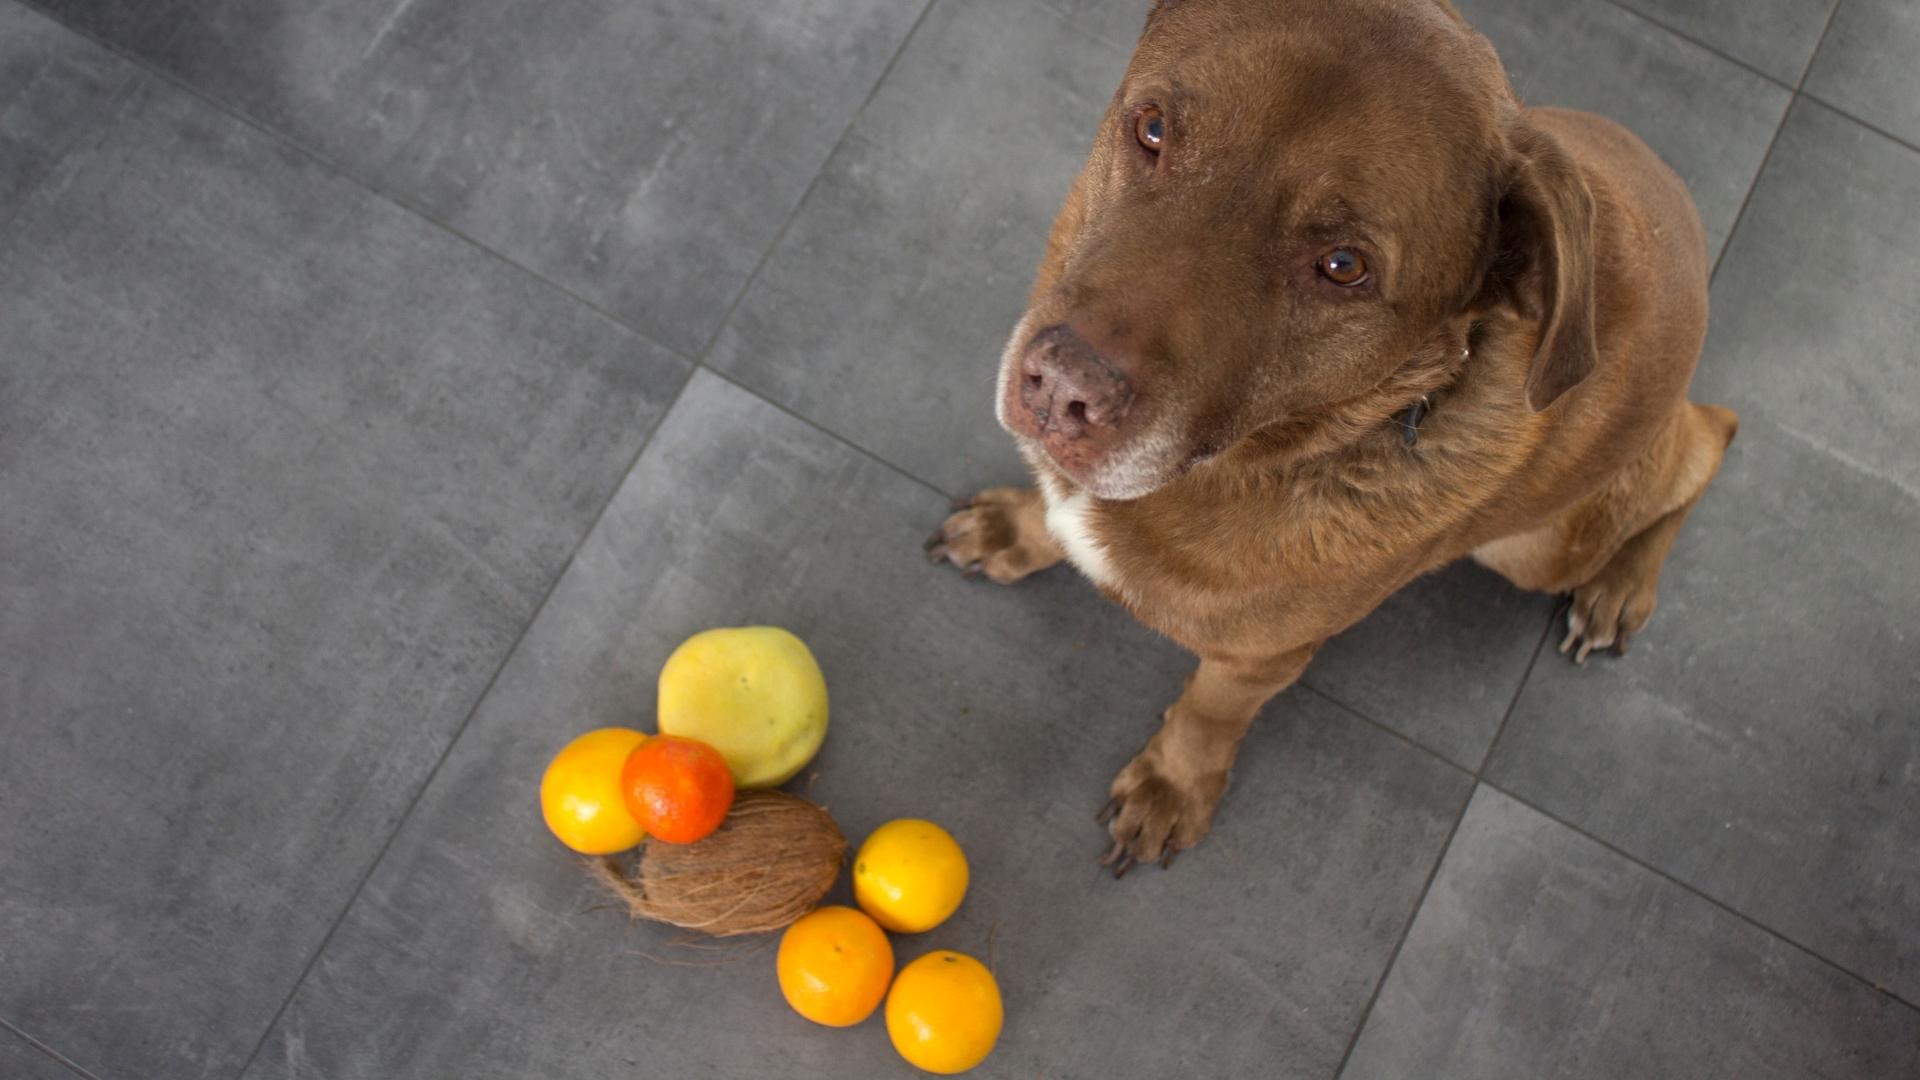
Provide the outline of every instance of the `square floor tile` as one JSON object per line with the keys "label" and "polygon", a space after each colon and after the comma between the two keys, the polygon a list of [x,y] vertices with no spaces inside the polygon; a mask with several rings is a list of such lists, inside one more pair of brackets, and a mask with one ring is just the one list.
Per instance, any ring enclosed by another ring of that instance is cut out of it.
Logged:
{"label": "square floor tile", "polygon": [[1026,475],[1010,439],[993,419],[993,387],[1002,346],[1020,314],[1053,217],[1085,155],[1091,135],[1122,73],[1129,48],[1095,42],[1052,12],[1020,0],[964,0],[935,6],[717,341],[711,361],[716,368],[953,494]]}
{"label": "square floor tile", "polygon": [[685,355],[700,350],[924,7],[924,0],[599,0],[555,5],[534,0],[169,0],[182,27],[154,60],[173,73],[426,213],[538,271]]}
{"label": "square floor tile", "polygon": [[133,75],[132,66],[41,15],[0,0],[0,232],[26,197],[86,126],[86,118],[102,109]]}
{"label": "square floor tile", "polygon": [[834,709],[824,752],[794,785],[829,806],[854,844],[890,817],[923,816],[946,824],[969,853],[972,886],[956,918],[928,934],[894,939],[902,963],[931,948],[955,948],[992,962],[1007,1002],[1007,1029],[980,1076],[1331,1075],[1471,784],[1467,775],[1307,694],[1289,695],[1254,730],[1211,838],[1169,873],[1149,868],[1116,883],[1094,865],[1105,834],[1092,820],[1111,775],[1143,741],[1187,661],[1074,579],[1054,575],[1003,590],[924,564],[917,542],[945,499],[703,372],[664,423],[266,1046],[252,1076],[366,1078],[443,1074],[472,1079],[646,1072],[664,1076],[909,1076],[876,1017],[849,1031],[820,1028],[791,1013],[776,989],[770,941],[732,964],[674,966],[712,954],[675,949],[680,932],[643,924],[629,930],[540,823],[534,793],[544,761],[573,734],[605,723],[651,728],[655,673],[678,640],[709,625],[771,623],[791,627],[814,647],[828,679]]}
{"label": "square floor tile", "polygon": [[1920,996],[1920,727],[1920,665],[1915,665],[1911,615],[1920,605],[1920,501],[1857,463],[1813,448],[1770,421],[1745,423],[1725,465],[1684,528],[1660,584],[1660,608],[1624,659],[1598,658],[1579,669],[1550,654],[1534,669],[1487,773],[1503,787],[1741,911],[1763,925],[1914,1001]]}
{"label": "square floor tile", "polygon": [[1909,0],[1844,0],[1807,77],[1805,91],[1911,143],[1920,146],[1920,70],[1913,61],[1920,52],[1920,5]]}
{"label": "square floor tile", "polygon": [[1549,105],[1592,111],[1620,123],[1642,138],[1687,182],[1706,226],[1711,254],[1723,247],[1792,95],[1785,88],[1606,2],[1565,3],[1561,0],[1461,0],[1456,5],[1495,45],[1522,100],[1531,105]]}
{"label": "square floor tile", "polygon": [[1696,400],[1723,402],[1747,416],[1764,416],[1778,423],[1793,438],[1885,478],[1909,498],[1920,499],[1920,302],[1920,151],[1905,147],[1804,99],[1793,110],[1714,286],[1711,336],[1694,387]]}
{"label": "square floor tile", "polygon": [[685,375],[684,363],[553,290],[158,80],[142,79],[111,114],[98,114],[0,237],[0,582],[1,866],[32,868],[0,887],[0,1015],[105,1076],[229,1075],[238,1068]]}
{"label": "square floor tile", "polygon": [[1509,1077],[1690,1078],[1701,1080],[1898,1080],[1920,1074],[1920,1014],[1495,790],[1478,790],[1343,1074],[1344,1080],[1486,1080]]}
{"label": "square floor tile", "polygon": [[1789,85],[1798,85],[1839,0],[1619,0],[1625,6],[1742,61]]}

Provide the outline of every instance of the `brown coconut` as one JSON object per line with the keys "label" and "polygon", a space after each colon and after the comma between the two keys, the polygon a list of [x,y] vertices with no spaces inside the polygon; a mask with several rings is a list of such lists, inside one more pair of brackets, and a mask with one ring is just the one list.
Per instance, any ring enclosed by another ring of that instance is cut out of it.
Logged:
{"label": "brown coconut", "polygon": [[846,840],[824,807],[779,791],[751,790],[738,793],[724,823],[711,836],[691,844],[669,844],[650,838],[635,855],[594,860],[589,864],[595,873],[627,906],[633,917],[662,922],[720,937],[781,930],[814,908],[835,883],[846,851]]}

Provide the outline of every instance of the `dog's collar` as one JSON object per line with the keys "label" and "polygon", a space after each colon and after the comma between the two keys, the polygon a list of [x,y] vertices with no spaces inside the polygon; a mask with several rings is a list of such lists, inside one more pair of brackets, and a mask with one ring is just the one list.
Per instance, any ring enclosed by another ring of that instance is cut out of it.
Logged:
{"label": "dog's collar", "polygon": [[1396,420],[1405,446],[1411,448],[1415,446],[1418,440],[1420,424],[1432,410],[1432,395],[1423,395],[1396,416]]}
{"label": "dog's collar", "polygon": [[[1404,444],[1409,449],[1418,443],[1420,426],[1433,410],[1436,394],[1430,393],[1422,395],[1393,417],[1395,425],[1399,430]],[[1465,346],[1460,350],[1459,363],[1464,364],[1471,356],[1471,346]]]}

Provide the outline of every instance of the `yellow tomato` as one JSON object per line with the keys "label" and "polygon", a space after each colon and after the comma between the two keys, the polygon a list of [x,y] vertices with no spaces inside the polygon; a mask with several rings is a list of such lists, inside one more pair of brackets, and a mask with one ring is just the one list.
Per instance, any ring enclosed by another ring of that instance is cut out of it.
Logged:
{"label": "yellow tomato", "polygon": [[825,677],[804,642],[777,626],[712,629],[688,638],[668,659],[659,677],[657,719],[660,732],[695,739],[715,747],[727,761],[738,789],[774,787],[793,777],[816,754],[825,736],[829,717]]}
{"label": "yellow tomato", "polygon": [[788,1003],[803,1017],[826,1026],[841,1027],[856,1025],[870,1016],[884,998],[893,975],[893,950],[882,928],[862,912],[842,905],[818,908],[789,926],[782,936],[776,962],[779,985]]}
{"label": "yellow tomato", "polygon": [[629,754],[647,737],[643,733],[626,728],[603,728],[582,735],[565,746],[548,766],[541,784],[540,796],[544,820],[554,835],[573,850],[589,855],[612,854],[636,846],[646,834],[626,808],[621,783],[622,768]]}
{"label": "yellow tomato", "polygon": [[970,879],[965,855],[951,835],[934,823],[918,819],[900,819],[884,824],[867,838],[855,858],[853,881],[856,902],[886,929],[901,933],[925,932],[945,921],[961,905]]}
{"label": "yellow tomato", "polygon": [[892,1044],[908,1062],[925,1071],[944,1075],[963,1072],[981,1063],[991,1053],[1003,1026],[1003,1005],[994,975],[979,961],[959,953],[939,951],[915,959],[900,971],[886,1000],[885,1019]]}

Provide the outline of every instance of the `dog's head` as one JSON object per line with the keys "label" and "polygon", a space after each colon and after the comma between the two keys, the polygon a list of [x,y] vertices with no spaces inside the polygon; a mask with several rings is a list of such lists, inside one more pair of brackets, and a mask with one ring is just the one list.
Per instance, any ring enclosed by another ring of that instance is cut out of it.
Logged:
{"label": "dog's head", "polygon": [[1163,0],[1154,11],[1055,230],[1029,305],[1002,358],[997,408],[1000,421],[1036,460],[1041,453],[1093,494],[1122,500],[1148,494],[1256,432],[1301,429],[1375,393],[1410,365],[1461,352],[1474,315],[1500,305],[1521,312],[1541,328],[1527,389],[1532,408],[1543,409],[1593,368],[1591,194],[1552,138],[1527,126],[1492,48],[1442,0]]}

